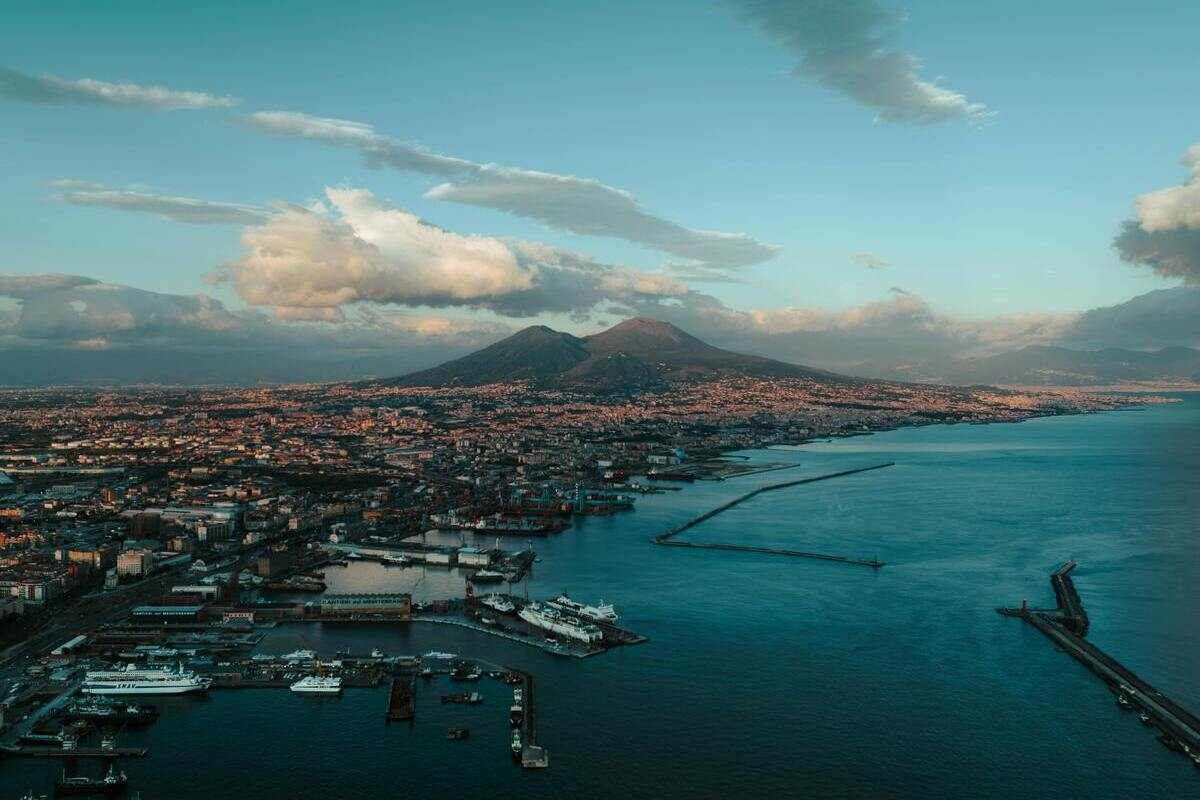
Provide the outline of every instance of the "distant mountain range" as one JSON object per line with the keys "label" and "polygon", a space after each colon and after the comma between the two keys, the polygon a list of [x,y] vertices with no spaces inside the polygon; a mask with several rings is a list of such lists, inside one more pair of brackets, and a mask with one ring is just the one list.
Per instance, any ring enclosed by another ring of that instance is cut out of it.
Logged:
{"label": "distant mountain range", "polygon": [[812,378],[827,381],[848,382],[854,379],[815,369],[756,356],[734,353],[711,346],[671,324],[648,318],[633,318],[592,336],[578,337],[542,326],[532,326],[474,353],[436,367],[382,382],[398,386],[471,386],[499,382],[529,381],[538,385],[612,392],[630,391],[692,380],[702,380],[731,375],[762,377]]}
{"label": "distant mountain range", "polygon": [[910,381],[925,381],[963,385],[988,384],[1031,386],[1097,386],[1136,382],[1200,382],[1200,350],[1184,347],[1171,347],[1153,351],[1142,351],[1113,348],[1097,350],[1077,350],[1053,346],[1028,346],[1019,350],[976,358],[917,363],[885,367],[880,365],[864,368],[863,373],[874,373],[881,377]]}

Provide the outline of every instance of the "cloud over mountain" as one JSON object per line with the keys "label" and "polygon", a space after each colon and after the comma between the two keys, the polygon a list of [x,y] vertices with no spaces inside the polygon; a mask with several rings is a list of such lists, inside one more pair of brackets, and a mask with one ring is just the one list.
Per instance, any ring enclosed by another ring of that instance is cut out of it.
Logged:
{"label": "cloud over mountain", "polygon": [[1187,283],[1200,285],[1200,144],[1193,144],[1185,153],[1181,161],[1191,174],[1189,180],[1180,186],[1170,187],[1141,195],[1135,200],[1135,219],[1125,221],[1113,243],[1122,259],[1133,264],[1147,266],[1164,277],[1182,278]]}
{"label": "cloud over mountain", "polygon": [[295,318],[302,313],[294,309],[326,309],[306,312],[309,317],[334,318],[341,307],[356,303],[489,309],[510,316],[527,316],[544,312],[585,313],[602,301],[683,294],[687,288],[677,280],[598,263],[575,253],[538,244],[456,233],[433,226],[361,189],[329,188],[325,193],[335,212],[332,216],[292,206],[243,232],[244,256],[213,274],[212,281],[231,283],[241,299],[253,305],[275,307],[279,316]]}
{"label": "cloud over mountain", "polygon": [[43,105],[88,104],[116,107],[142,108],[154,110],[189,110],[232,107],[241,102],[234,97],[215,95],[200,91],[170,89],[165,87],[124,82],[114,83],[87,78],[70,80],[48,75],[34,76],[8,67],[0,67],[0,98]]}
{"label": "cloud over mountain", "polygon": [[293,112],[258,112],[244,117],[244,123],[257,130],[274,135],[308,139],[359,151],[370,165],[420,173],[447,180],[429,190],[426,197],[489,208],[539,221],[559,230],[588,235],[617,238],[643,245],[714,269],[737,268],[759,263],[773,257],[778,249],[742,234],[692,229],[645,211],[631,193],[587,178],[481,163],[436,153],[378,134],[371,126],[351,121],[321,118]]}
{"label": "cloud over mountain", "polygon": [[971,102],[962,94],[920,78],[920,60],[896,46],[902,15],[872,0],[731,0],[744,18],[752,22],[800,58],[795,74],[818,82],[876,110],[878,122],[934,123],[952,120],[980,120],[990,114],[984,105]]}

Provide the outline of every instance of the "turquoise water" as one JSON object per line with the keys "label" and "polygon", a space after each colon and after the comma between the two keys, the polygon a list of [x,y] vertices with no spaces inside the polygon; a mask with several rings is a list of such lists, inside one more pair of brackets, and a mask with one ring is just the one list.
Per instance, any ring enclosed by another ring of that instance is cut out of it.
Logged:
{"label": "turquoise water", "polygon": [[[148,745],[152,756],[125,766],[144,800],[247,796],[271,800],[377,797],[686,798],[704,797],[921,798],[1175,798],[1200,793],[1200,772],[1116,707],[1102,683],[1026,625],[994,614],[996,605],[1051,602],[1047,573],[1069,557],[1080,561],[1075,578],[1092,620],[1091,639],[1191,709],[1200,711],[1200,395],[1182,395],[1178,404],[1099,415],[1036,420],[1014,425],[929,427],[747,455],[759,461],[793,460],[799,467],[642,498],[635,513],[589,520],[560,536],[535,544],[543,556],[529,585],[533,597],[569,590],[578,598],[613,600],[626,626],[651,637],[651,642],[582,661],[557,659],[527,647],[444,626],[415,623],[407,629],[282,626],[270,636],[266,649],[280,652],[307,645],[328,655],[345,646],[405,653],[445,650],[519,666],[536,674],[540,739],[551,751],[552,767],[540,774],[519,770],[507,758],[506,687],[484,680],[485,703],[477,708],[443,707],[436,698],[446,685],[421,686],[415,726],[384,723],[385,690],[350,690],[333,700],[254,690],[162,701],[164,716],[152,729],[126,734],[123,743]],[[770,556],[653,547],[649,536],[755,486],[888,460],[898,463],[887,470],[762,495],[683,534],[688,539],[782,546],[885,560],[884,570]],[[339,590],[413,589],[436,596],[459,591],[457,572],[387,569],[360,563],[329,577]],[[6,761],[0,768],[4,796],[50,788],[55,765]],[[445,728],[459,723],[473,729],[467,742],[445,742]]]}

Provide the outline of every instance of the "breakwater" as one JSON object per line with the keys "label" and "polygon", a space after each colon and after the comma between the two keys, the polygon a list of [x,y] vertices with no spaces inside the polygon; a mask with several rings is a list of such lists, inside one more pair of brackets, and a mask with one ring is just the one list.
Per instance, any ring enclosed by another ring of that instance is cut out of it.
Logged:
{"label": "breakwater", "polygon": [[699,549],[760,553],[832,561],[875,568],[885,566],[879,559],[861,559],[838,555],[816,553],[798,550],[744,545],[729,543],[702,543],[678,541],[675,537],[687,530],[732,508],[758,495],[768,492],[871,471],[893,466],[895,462],[884,463],[768,485],[752,490],[669,529],[650,540],[656,545]]}
{"label": "breakwater", "polygon": [[1144,724],[1156,726],[1160,733],[1159,739],[1167,748],[1184,752],[1200,769],[1200,718],[1166,696],[1134,672],[1084,638],[1089,626],[1088,618],[1070,574],[1076,566],[1075,561],[1069,561],[1050,575],[1058,606],[1054,609],[1033,609],[1023,602],[1020,607],[996,609],[1001,615],[1020,618],[1031,625],[1104,681],[1116,695],[1121,708],[1139,710]]}

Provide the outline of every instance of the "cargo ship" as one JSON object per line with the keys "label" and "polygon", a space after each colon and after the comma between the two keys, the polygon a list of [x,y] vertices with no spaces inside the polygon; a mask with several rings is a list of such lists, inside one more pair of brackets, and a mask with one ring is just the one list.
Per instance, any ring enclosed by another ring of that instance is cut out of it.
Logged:
{"label": "cargo ship", "polygon": [[536,627],[589,644],[599,643],[603,638],[603,632],[595,625],[578,621],[564,615],[554,608],[534,602],[526,606],[519,612],[519,616],[527,622]]}
{"label": "cargo ship", "polygon": [[202,677],[180,666],[177,670],[163,669],[139,669],[131,663],[126,669],[87,671],[82,687],[82,693],[93,695],[154,694],[178,694],[207,691],[212,682],[210,678]]}

